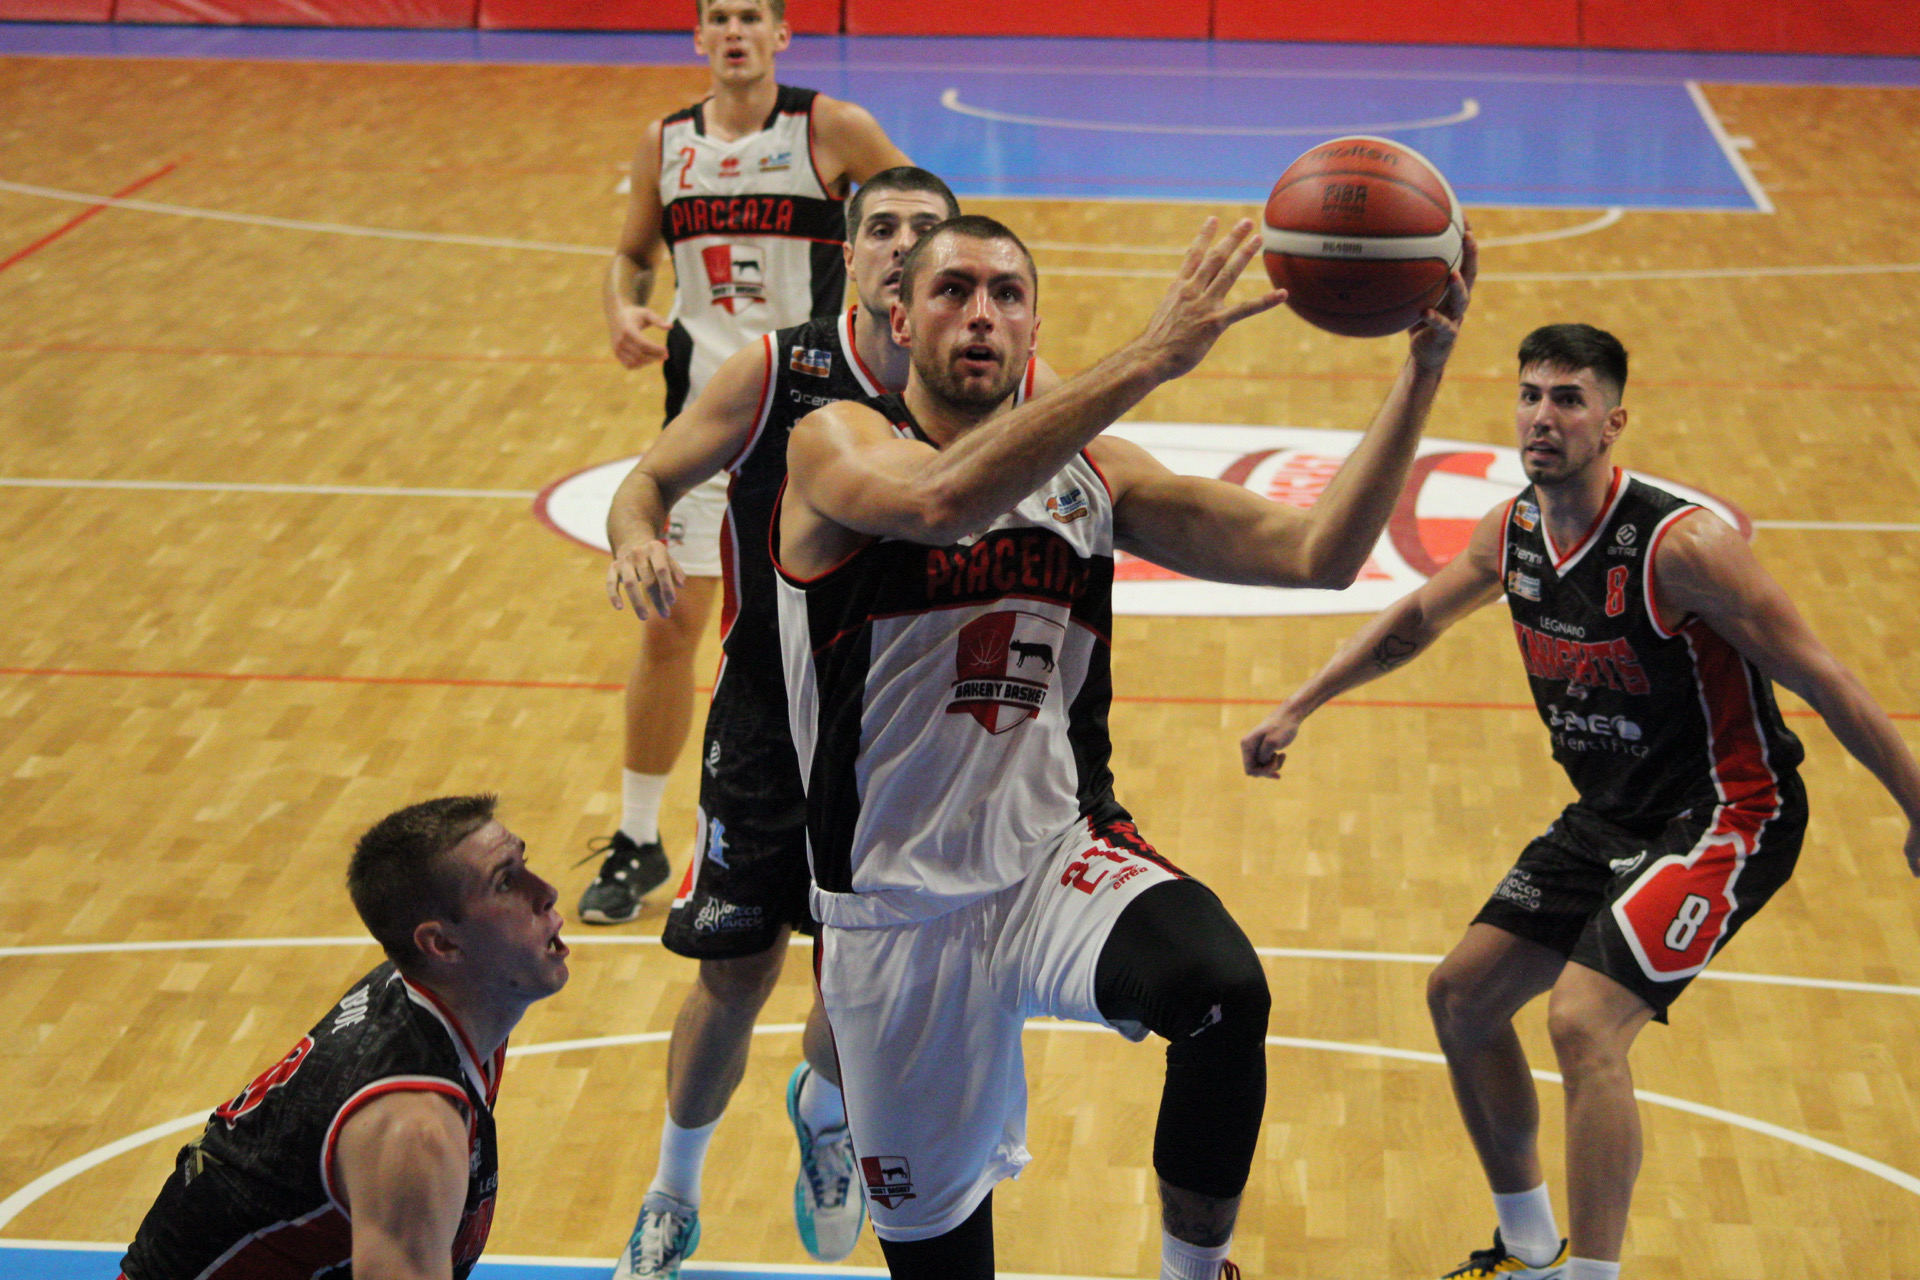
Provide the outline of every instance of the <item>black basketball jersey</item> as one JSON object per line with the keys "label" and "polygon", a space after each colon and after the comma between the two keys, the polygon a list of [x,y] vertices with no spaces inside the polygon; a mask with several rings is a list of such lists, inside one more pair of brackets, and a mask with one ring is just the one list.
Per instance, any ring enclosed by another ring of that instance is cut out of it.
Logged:
{"label": "black basketball jersey", "polygon": [[[763,340],[766,371],[758,417],[748,441],[731,462],[727,514],[721,537],[724,590],[721,627],[723,656],[710,708],[709,752],[716,746],[730,758],[705,762],[710,775],[728,778],[731,792],[749,789],[765,802],[769,825],[779,825],[775,815],[791,814],[796,823],[804,800],[788,724],[779,642],[772,549],[774,511],[787,473],[787,439],[799,421],[820,407],[843,400],[875,402],[886,390],[857,347],[855,307],[833,317],[823,317],[774,333]],[[1016,406],[1030,395],[1035,369],[1031,361],[1014,394]]]}
{"label": "black basketball jersey", "polygon": [[341,1129],[350,1116],[371,1100],[399,1090],[439,1093],[450,1099],[466,1117],[469,1137],[469,1179],[463,1216],[452,1250],[453,1276],[461,1280],[479,1259],[490,1229],[497,1184],[497,1154],[493,1112],[505,1047],[483,1063],[451,1014],[432,992],[408,981],[386,962],[357,984],[288,1054],[211,1115],[203,1134],[179,1152],[175,1167],[121,1262],[127,1280],[350,1280],[352,1228],[341,1188],[333,1183],[331,1161]]}
{"label": "black basketball jersey", "polygon": [[1652,828],[1698,805],[1719,805],[1762,821],[1779,809],[1781,785],[1803,759],[1802,745],[1782,721],[1768,678],[1697,617],[1690,616],[1671,632],[1661,626],[1653,606],[1652,561],[1661,540],[1676,522],[1698,507],[1616,469],[1602,512],[1577,546],[1561,549],[1549,537],[1532,485],[1508,504],[1501,570],[1516,637],[1539,713],[1550,733],[1553,751],[1587,807],[1630,829]]}

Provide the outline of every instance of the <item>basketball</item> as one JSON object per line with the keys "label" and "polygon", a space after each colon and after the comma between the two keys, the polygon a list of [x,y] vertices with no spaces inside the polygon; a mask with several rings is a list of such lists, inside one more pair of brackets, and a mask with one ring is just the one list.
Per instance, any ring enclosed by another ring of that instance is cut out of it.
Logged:
{"label": "basketball", "polygon": [[1446,178],[1417,151],[1383,138],[1350,135],[1317,145],[1295,160],[1279,178],[1265,205],[1263,239],[1265,269],[1275,285],[1288,291],[1287,305],[1309,322],[1333,333],[1355,337],[1375,337],[1407,330],[1444,296],[1450,274],[1461,259],[1464,225],[1460,207]]}

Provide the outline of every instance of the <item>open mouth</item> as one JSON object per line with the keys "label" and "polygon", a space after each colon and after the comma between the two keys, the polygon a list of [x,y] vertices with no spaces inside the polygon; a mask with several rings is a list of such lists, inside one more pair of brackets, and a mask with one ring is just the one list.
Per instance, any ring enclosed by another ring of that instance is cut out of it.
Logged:
{"label": "open mouth", "polygon": [[545,953],[556,958],[565,959],[570,953],[570,949],[561,939],[558,930],[549,938],[544,948]]}
{"label": "open mouth", "polygon": [[1000,361],[998,353],[991,347],[983,344],[971,344],[960,349],[958,353],[959,360],[964,363],[987,366],[997,365]]}

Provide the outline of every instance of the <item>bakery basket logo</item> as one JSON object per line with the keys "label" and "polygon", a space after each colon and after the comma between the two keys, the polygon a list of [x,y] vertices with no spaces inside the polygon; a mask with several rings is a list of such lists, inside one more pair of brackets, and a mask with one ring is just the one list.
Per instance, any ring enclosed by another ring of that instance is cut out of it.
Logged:
{"label": "bakery basket logo", "polygon": [[760,249],[723,243],[709,246],[700,251],[708,281],[712,303],[736,315],[745,307],[755,303],[765,303],[766,299]]}
{"label": "bakery basket logo", "polygon": [[947,714],[967,713],[992,734],[1001,734],[1034,717],[1045,704],[1065,628],[1060,624],[1043,616],[1022,611],[999,611],[982,616],[962,627],[957,636],[954,680]]}
{"label": "bakery basket logo", "polygon": [[[1391,516],[1353,585],[1343,591],[1271,588],[1202,582],[1122,552],[1115,555],[1113,613],[1131,616],[1271,616],[1378,612],[1421,585],[1465,547],[1477,522],[1490,510],[1506,508],[1529,485],[1518,452],[1512,448],[1427,437],[1421,442]],[[1143,448],[1175,474],[1218,478],[1285,505],[1308,508],[1320,497],[1359,439],[1359,432],[1287,427],[1158,422],[1122,422],[1109,432]],[[536,499],[536,512],[558,531],[604,552],[606,520],[613,493],[637,460],[628,456],[559,480]],[[1048,509],[1049,525],[1076,525],[1092,510],[1084,489],[1075,502],[1072,481],[1035,495],[1060,501]],[[1653,475],[1645,480],[1715,512],[1747,537],[1752,525],[1737,509],[1697,490]],[[1540,527],[1538,504],[1521,501],[1511,515],[1516,528]],[[1019,666],[1015,655],[1014,676],[1038,676],[1035,656]]]}
{"label": "bakery basket logo", "polygon": [[915,1198],[910,1167],[906,1158],[898,1156],[860,1157],[861,1171],[869,1199],[891,1210],[907,1200]]}

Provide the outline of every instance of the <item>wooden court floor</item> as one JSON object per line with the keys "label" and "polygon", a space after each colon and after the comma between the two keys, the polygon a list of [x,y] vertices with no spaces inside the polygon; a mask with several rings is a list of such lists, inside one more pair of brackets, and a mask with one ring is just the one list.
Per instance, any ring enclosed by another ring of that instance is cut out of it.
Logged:
{"label": "wooden court floor", "polygon": [[[592,871],[573,862],[616,821],[619,694],[633,624],[600,596],[601,559],[538,525],[526,496],[569,472],[643,448],[658,424],[659,376],[624,374],[604,351],[595,256],[292,229],[87,206],[0,190],[0,477],[73,483],[0,487],[0,946],[346,937],[359,931],[340,882],[350,839],[384,811],[429,794],[492,788],[569,906]],[[1775,215],[1643,214],[1573,239],[1489,247],[1471,321],[1430,428],[1452,439],[1508,443],[1512,347],[1536,323],[1583,318],[1621,333],[1636,362],[1623,463],[1711,490],[1762,523],[1754,544],[1830,645],[1920,742],[1920,366],[1913,357],[1920,236],[1920,91],[1707,86],[1779,209]],[[1220,890],[1259,947],[1366,953],[1346,960],[1272,956],[1275,1036],[1432,1054],[1419,963],[1377,957],[1444,952],[1519,848],[1570,796],[1532,712],[1500,613],[1467,620],[1434,654],[1312,721],[1278,786],[1239,776],[1235,739],[1359,619],[1121,619],[1116,628],[1114,735],[1122,796],[1158,847]],[[1646,1106],[1647,1158],[1629,1237],[1629,1275],[1667,1280],[1920,1275],[1920,1189],[1860,1164],[1920,1175],[1920,888],[1903,869],[1898,811],[1816,720],[1799,718],[1815,815],[1798,876],[1719,960],[1721,969],[1829,984],[1701,981],[1637,1052],[1639,1087],[1706,1111]],[[585,246],[609,243],[622,205],[614,183],[642,122],[698,94],[700,74],[639,68],[425,67],[0,59],[0,180],[276,219]],[[0,955],[0,1196],[140,1129],[208,1109],[275,1059],[376,955],[372,947],[263,944],[241,948]],[[1492,1217],[1438,1066],[1414,1059],[1276,1045],[1266,1123],[1235,1252],[1250,1276],[1430,1276],[1484,1242]],[[1001,1267],[1012,1272],[1151,1275],[1156,1255],[1147,1142],[1160,1076],[1157,1052],[1110,1035],[1030,1034],[1032,1170],[997,1194]],[[492,1246],[501,1253],[611,1258],[652,1172],[665,1048],[643,1042],[529,1056],[510,1067],[502,1102],[503,1194]],[[1342,342],[1281,314],[1233,332],[1199,373],[1153,396],[1142,418],[1360,427],[1400,359],[1400,341]],[[804,1262],[787,1210],[795,1159],[779,1100],[798,1037],[767,1033],[712,1150],[702,1260]],[[660,910],[612,934],[581,929],[570,988],[529,1014],[516,1045],[665,1031],[693,970],[654,945]],[[1071,373],[1129,334],[1160,291],[1151,279],[1071,273],[1162,261],[1081,248],[1041,252],[1044,354]],[[121,1242],[134,1230],[180,1139],[170,1137],[107,1160],[35,1199],[0,1228],[9,1237]],[[1199,216],[1191,206],[976,201],[1041,242],[1088,246],[1179,245]],[[1571,226],[1590,214],[1471,210],[1490,241]],[[664,818],[678,860],[692,826],[692,759],[683,757]],[[765,1021],[798,1023],[809,991],[796,956]],[[243,485],[465,490],[470,496],[286,492]],[[1909,264],[1905,271],[1782,275],[1774,267]],[[1553,1067],[1537,1009],[1521,1021],[1537,1067]],[[1542,1085],[1551,1166],[1560,1152],[1557,1087]],[[849,1261],[879,1265],[870,1237]]]}

